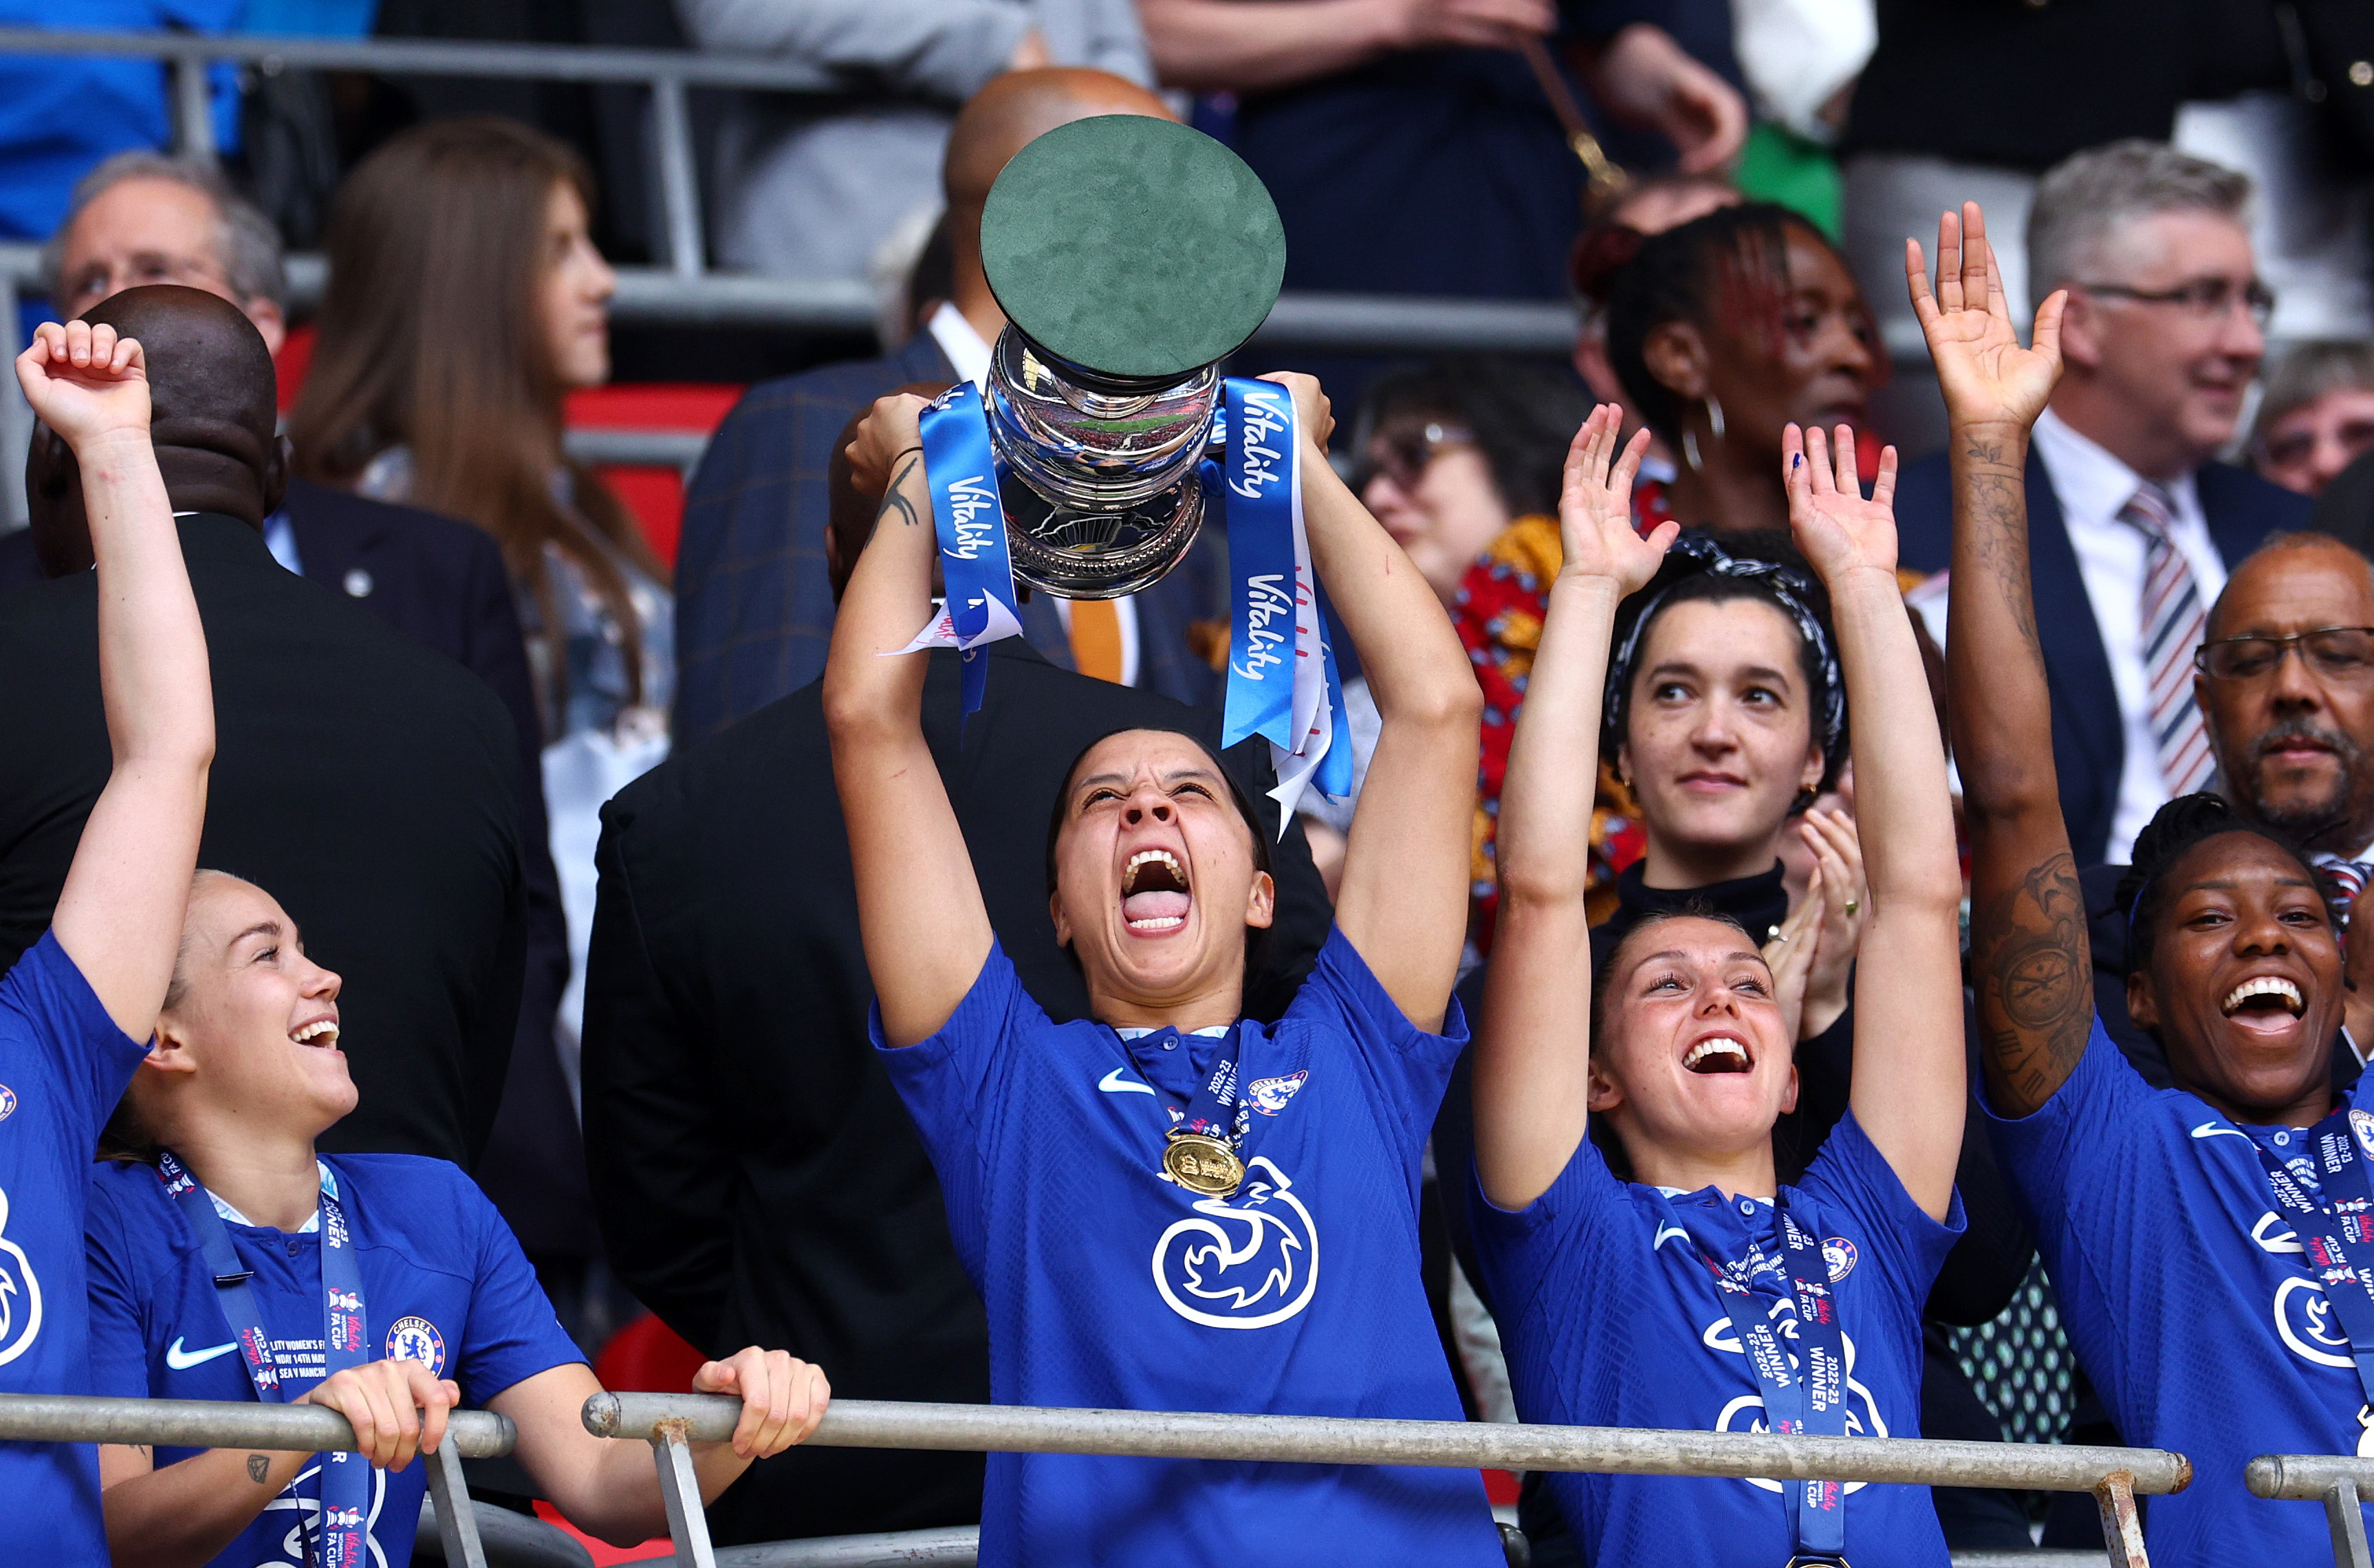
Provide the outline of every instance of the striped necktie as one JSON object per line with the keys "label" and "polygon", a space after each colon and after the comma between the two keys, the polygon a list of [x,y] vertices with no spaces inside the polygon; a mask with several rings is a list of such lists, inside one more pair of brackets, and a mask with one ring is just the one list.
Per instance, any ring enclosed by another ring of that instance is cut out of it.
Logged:
{"label": "striped necktie", "polygon": [[2327,853],[2314,855],[2315,869],[2323,885],[2327,901],[2339,925],[2345,929],[2356,899],[2365,890],[2370,876],[2374,878],[2374,864],[2350,860]]}
{"label": "striped necktie", "polygon": [[2192,654],[2204,636],[2204,608],[2192,568],[2170,536],[2175,510],[2164,489],[2146,481],[2118,514],[2118,519],[2143,534],[2146,548],[2145,581],[2141,599],[2142,654],[2147,678],[2147,706],[2164,785],[2171,797],[2205,789],[2211,781],[2215,767],[2205,726],[2193,695]]}

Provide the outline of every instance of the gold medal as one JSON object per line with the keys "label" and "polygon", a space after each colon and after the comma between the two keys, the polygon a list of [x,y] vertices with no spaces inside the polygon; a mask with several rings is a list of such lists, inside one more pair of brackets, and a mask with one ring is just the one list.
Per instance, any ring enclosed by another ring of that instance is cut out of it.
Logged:
{"label": "gold medal", "polygon": [[1233,1195],[1243,1180],[1245,1168],[1235,1151],[1223,1140],[1201,1134],[1172,1130],[1163,1154],[1163,1170],[1176,1184],[1205,1196],[1224,1197]]}

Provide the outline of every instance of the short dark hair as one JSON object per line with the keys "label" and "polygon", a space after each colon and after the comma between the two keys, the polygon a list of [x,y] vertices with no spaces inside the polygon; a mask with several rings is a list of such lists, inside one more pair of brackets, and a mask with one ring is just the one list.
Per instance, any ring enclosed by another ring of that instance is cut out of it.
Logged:
{"label": "short dark hair", "polygon": [[2127,974],[2131,977],[2148,969],[2154,952],[2158,927],[2168,902],[2166,874],[2191,851],[2211,839],[2227,834],[2247,834],[2265,841],[2296,863],[2313,884],[2319,879],[2306,849],[2275,828],[2244,819],[2226,797],[2202,791],[2175,797],[2161,807],[2136,838],[2130,867],[2119,881],[2114,897],[2128,917]]}
{"label": "short dark hair", "polygon": [[1590,414],[1590,397],[1569,371],[1505,356],[1447,356],[1424,364],[1390,369],[1370,382],[1359,404],[1349,450],[1364,464],[1369,440],[1386,421],[1421,416],[1455,421],[1470,430],[1510,515],[1556,513],[1566,456],[1575,432]]}

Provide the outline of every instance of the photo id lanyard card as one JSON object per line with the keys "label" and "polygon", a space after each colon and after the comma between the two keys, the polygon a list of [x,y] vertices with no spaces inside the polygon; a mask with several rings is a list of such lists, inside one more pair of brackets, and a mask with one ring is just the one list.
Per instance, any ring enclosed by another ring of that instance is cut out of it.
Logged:
{"label": "photo id lanyard card", "polygon": [[[270,1351],[270,1337],[249,1283],[253,1272],[242,1267],[223,1220],[208,1194],[170,1151],[159,1151],[159,1177],[195,1233],[218,1292],[217,1298],[261,1401],[287,1402]],[[363,1291],[357,1252],[335,1185],[325,1171],[319,1197],[320,1260],[324,1301],[324,1378],[367,1361]],[[358,1453],[320,1454],[319,1554],[306,1542],[308,1560],[319,1568],[369,1568],[367,1529],[371,1485],[369,1464]],[[295,1497],[299,1539],[305,1542],[303,1505]]]}
{"label": "photo id lanyard card", "polygon": [[2296,1218],[2305,1263],[2322,1288],[2350,1342],[2352,1356],[2367,1402],[2374,1407],[2374,1197],[2359,1140],[2374,1143],[2374,1113],[2344,1106],[2306,1133],[2309,1156],[2315,1164],[2324,1200],[2320,1202],[2302,1187],[2281,1160],[2251,1138],[2277,1203]]}
{"label": "photo id lanyard card", "polygon": [[[1688,1234],[1714,1281],[1766,1407],[1769,1430],[1775,1434],[1841,1436],[1846,1432],[1846,1365],[1842,1326],[1821,1244],[1775,1205],[1782,1248],[1781,1263],[1797,1312],[1797,1367],[1750,1281],[1771,1267],[1761,1245],[1751,1234],[1748,1257],[1743,1265],[1727,1266],[1717,1259],[1661,1193],[1670,1225]],[[1788,1568],[1843,1567],[1845,1485],[1836,1480],[1809,1480],[1784,1484],[1783,1495],[1794,1544]]]}

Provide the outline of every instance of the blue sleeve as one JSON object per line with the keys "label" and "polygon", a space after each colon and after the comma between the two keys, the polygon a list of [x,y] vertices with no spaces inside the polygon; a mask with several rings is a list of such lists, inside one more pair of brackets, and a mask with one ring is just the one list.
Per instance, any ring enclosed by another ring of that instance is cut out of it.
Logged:
{"label": "blue sleeve", "polygon": [[1834,1127],[1798,1188],[1813,1197],[1824,1220],[1843,1212],[1862,1238],[1860,1265],[1877,1267],[1889,1283],[1894,1299],[1905,1305],[1908,1323],[1915,1323],[1938,1270],[1968,1225],[1959,1192],[1953,1192],[1945,1221],[1934,1220],[1911,1197],[1897,1173],[1849,1110]]}
{"label": "blue sleeve", "polygon": [[1331,927],[1315,965],[1281,1021],[1317,1022],[1341,1033],[1353,1043],[1383,1100],[1394,1109],[1406,1134],[1421,1142],[1431,1129],[1452,1068],[1469,1041],[1468,1029],[1457,997],[1448,1000],[1442,1033],[1432,1033],[1413,1024],[1379,982],[1362,956],[1338,927]]}
{"label": "blue sleeve", "polygon": [[149,1306],[143,1260],[136,1256],[120,1205],[122,1195],[114,1185],[122,1178],[112,1167],[101,1167],[93,1173],[86,1214],[86,1248],[88,1276],[88,1349],[92,1396],[145,1398],[152,1394],[148,1380]]}
{"label": "blue sleeve", "polygon": [[1049,1020],[1023,987],[1001,944],[994,940],[974,984],[936,1033],[911,1046],[893,1049],[884,1040],[878,1000],[869,1017],[869,1036],[924,1143],[944,1188],[950,1215],[980,1215],[983,1156],[995,1143],[1002,1119],[998,1114],[1019,1055],[1018,1038],[1028,1028],[1049,1028]]}
{"label": "blue sleeve", "polygon": [[[1588,1315],[1557,1313],[1557,1301],[1571,1301],[1589,1291],[1589,1279],[1602,1262],[1619,1254],[1614,1235],[1632,1216],[1625,1184],[1616,1176],[1587,1134],[1552,1185],[1522,1209],[1502,1209],[1486,1196],[1472,1165],[1466,1176],[1472,1232],[1495,1315],[1513,1323],[1548,1307],[1551,1333],[1561,1334],[1557,1319],[1574,1319],[1569,1328],[1580,1332]],[[1556,1279],[1565,1291],[1545,1303],[1543,1286]]]}
{"label": "blue sleeve", "polygon": [[2028,1207],[2039,1218],[2052,1219],[2065,1214],[2068,1198],[2082,1174],[2074,1161],[2082,1149],[2087,1170],[2117,1168],[2104,1163],[2110,1143],[2145,1120],[2138,1114],[2156,1095],[2105,1032],[2098,1016],[2078,1067],[2043,1105],[2026,1117],[2006,1118],[1993,1112],[1983,1081],[1978,1099],[1999,1158]]}
{"label": "blue sleeve", "polygon": [[118,1028],[53,931],[46,931],[0,981],[0,1061],[29,1046],[62,1091],[53,1105],[39,1108],[58,1119],[75,1147],[88,1153],[146,1055],[147,1045],[130,1039]]}
{"label": "blue sleeve", "polygon": [[443,1165],[456,1189],[458,1222],[476,1234],[476,1271],[462,1342],[452,1360],[452,1375],[461,1385],[464,1406],[480,1409],[514,1385],[551,1368],[586,1361],[582,1352],[565,1332],[511,1231],[476,1185],[455,1166]]}

